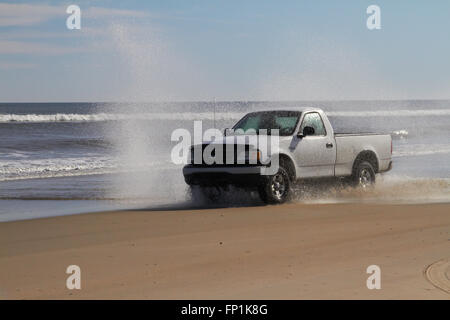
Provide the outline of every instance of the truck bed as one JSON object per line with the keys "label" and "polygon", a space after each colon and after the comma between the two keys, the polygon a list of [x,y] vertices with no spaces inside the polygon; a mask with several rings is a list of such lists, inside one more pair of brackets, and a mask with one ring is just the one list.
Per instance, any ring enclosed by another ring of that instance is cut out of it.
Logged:
{"label": "truck bed", "polygon": [[344,134],[340,133],[335,135],[336,147],[336,153],[335,176],[346,176],[352,173],[352,167],[354,160],[361,151],[369,151],[374,152],[378,160],[378,166],[380,172],[388,170],[391,159],[391,137],[389,134],[369,133],[354,133]]}

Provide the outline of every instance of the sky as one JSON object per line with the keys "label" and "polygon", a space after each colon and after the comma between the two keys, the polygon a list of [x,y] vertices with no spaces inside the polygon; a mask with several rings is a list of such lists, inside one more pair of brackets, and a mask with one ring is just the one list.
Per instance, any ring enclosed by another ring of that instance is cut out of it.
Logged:
{"label": "sky", "polygon": [[[119,1],[109,0],[71,1],[0,1],[0,102],[153,101],[313,100],[429,99],[450,99],[450,0],[347,1],[264,1],[217,1],[213,0]],[[74,4],[81,8],[81,30],[70,30],[66,27],[67,7]],[[365,12],[369,5],[379,5],[381,12],[381,30],[369,30],[365,24],[369,15]]]}

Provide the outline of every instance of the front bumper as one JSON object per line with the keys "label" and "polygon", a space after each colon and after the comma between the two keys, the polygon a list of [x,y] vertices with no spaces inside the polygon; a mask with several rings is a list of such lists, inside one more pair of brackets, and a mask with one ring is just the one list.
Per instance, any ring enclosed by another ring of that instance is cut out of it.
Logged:
{"label": "front bumper", "polygon": [[212,166],[214,167],[202,166],[186,165],[183,169],[183,174],[186,183],[190,185],[226,185],[249,186],[257,186],[261,180],[261,173],[264,167],[260,166],[224,166],[220,167]]}

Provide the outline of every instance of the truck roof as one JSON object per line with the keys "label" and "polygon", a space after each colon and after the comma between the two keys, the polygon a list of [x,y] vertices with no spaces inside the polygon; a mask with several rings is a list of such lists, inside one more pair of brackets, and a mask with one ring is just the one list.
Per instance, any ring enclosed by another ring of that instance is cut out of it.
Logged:
{"label": "truck roof", "polygon": [[267,112],[276,112],[280,111],[297,112],[303,112],[301,113],[315,111],[319,112],[323,112],[323,110],[319,108],[306,107],[302,107],[300,108],[289,108],[275,109],[271,109],[267,108],[267,109],[258,110],[250,112],[248,113]]}

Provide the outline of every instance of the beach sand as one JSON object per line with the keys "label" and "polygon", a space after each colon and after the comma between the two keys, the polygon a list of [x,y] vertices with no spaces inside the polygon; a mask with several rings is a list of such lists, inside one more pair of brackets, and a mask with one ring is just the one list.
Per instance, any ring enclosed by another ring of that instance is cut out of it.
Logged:
{"label": "beach sand", "polygon": [[[152,208],[129,211],[97,213],[0,223],[0,299],[142,299],[392,299],[449,299],[450,295],[427,279],[426,271],[428,266],[450,257],[450,204],[292,204],[276,206],[194,209],[187,204],[165,209]],[[66,285],[66,267],[77,264],[81,269],[81,290],[67,290]],[[369,290],[365,283],[370,275],[365,272],[369,265],[378,265],[381,269],[381,290]],[[434,278],[447,282],[449,273],[439,276],[439,270],[450,270],[440,263]]]}

